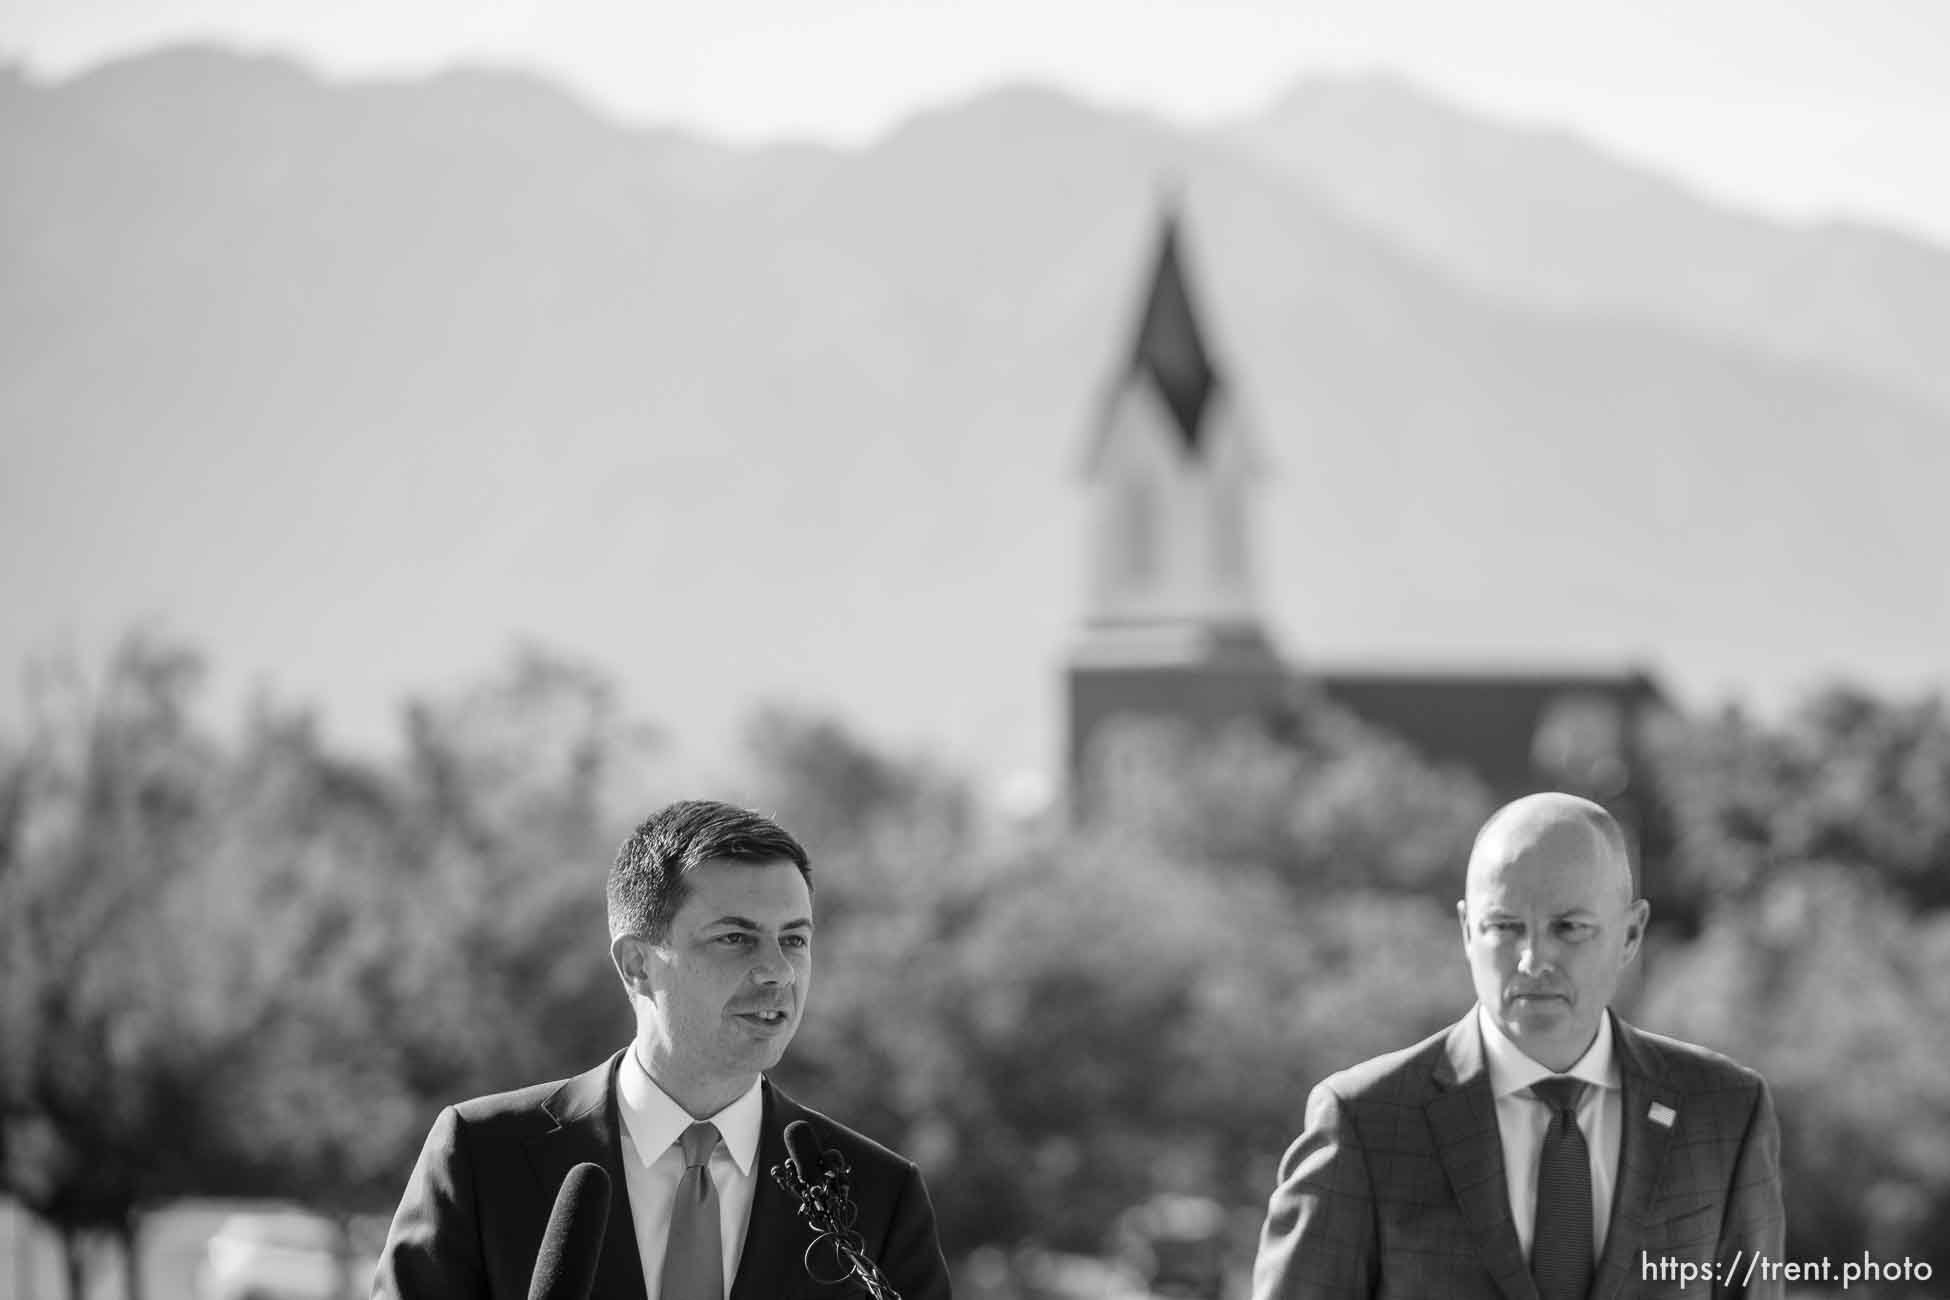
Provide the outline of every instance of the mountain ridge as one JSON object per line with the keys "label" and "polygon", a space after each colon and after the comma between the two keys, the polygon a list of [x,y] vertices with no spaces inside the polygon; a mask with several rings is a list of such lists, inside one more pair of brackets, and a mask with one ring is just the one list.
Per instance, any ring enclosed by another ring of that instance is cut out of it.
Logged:
{"label": "mountain ridge", "polygon": [[1149,264],[1161,178],[1177,177],[1203,321],[1274,457],[1258,521],[1268,617],[1297,662],[1643,659],[1694,699],[1736,688],[1767,698],[1838,667],[1894,682],[1939,681],[1950,603],[1930,559],[1950,538],[1926,485],[1950,468],[1950,415],[1843,356],[1810,364],[1769,345],[1610,307],[1542,309],[1378,233],[1314,183],[1228,142],[1052,93],[975,97],[860,150],[742,149],[572,112],[523,110],[531,85],[483,113],[453,113],[454,90],[500,103],[501,79],[301,85],[215,57],[199,65],[201,115],[178,120],[166,92],[78,115],[49,90],[25,90],[41,111],[0,125],[7,172],[0,292],[28,309],[0,324],[0,420],[11,465],[0,498],[13,538],[0,573],[17,611],[0,653],[15,664],[62,626],[99,636],[151,609],[165,611],[235,679],[270,679],[366,736],[390,726],[391,699],[486,670],[501,645],[538,636],[612,665],[647,713],[710,753],[757,697],[798,697],[990,771],[1055,763],[1058,671],[1081,609],[1078,455],[1095,400],[1124,350]]}
{"label": "mountain ridge", "polygon": [[[1474,287],[1533,307],[1620,311],[1807,362],[1836,365],[1950,408],[1945,350],[1924,345],[1950,327],[1950,255],[1917,235],[1855,221],[1787,222],[1756,217],[1639,165],[1622,162],[1571,131],[1531,124],[1513,125],[1457,112],[1398,78],[1355,80],[1317,78],[1301,85],[1260,114],[1223,126],[1217,136],[1257,159],[1301,177],[1343,211]],[[1390,141],[1387,152],[1360,147],[1371,137]]]}

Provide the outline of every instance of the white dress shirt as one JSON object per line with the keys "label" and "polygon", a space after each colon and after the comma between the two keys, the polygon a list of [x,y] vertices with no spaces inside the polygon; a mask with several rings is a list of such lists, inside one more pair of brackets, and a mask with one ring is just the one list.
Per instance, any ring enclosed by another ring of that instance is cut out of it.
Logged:
{"label": "white dress shirt", "polygon": [[[1528,1091],[1534,1082],[1559,1075],[1526,1055],[1479,1005],[1478,1016],[1499,1128],[1509,1200],[1521,1248],[1527,1261],[1532,1249],[1536,1203],[1536,1180],[1544,1136],[1551,1120],[1551,1107]],[[1621,1145],[1623,1100],[1619,1071],[1614,1057],[1611,1021],[1607,1012],[1592,1045],[1566,1073],[1587,1083],[1576,1112],[1590,1158],[1593,1201],[1594,1259],[1601,1257],[1606,1243]]]}
{"label": "white dress shirt", "polygon": [[[647,1300],[660,1300],[661,1277],[676,1190],[686,1167],[678,1140],[695,1120],[650,1078],[631,1049],[618,1070],[619,1108],[626,1136],[622,1160]],[[747,1092],[714,1115],[705,1117],[717,1126],[721,1139],[707,1162],[719,1203],[724,1284],[727,1297],[735,1280],[757,1183],[756,1159],[763,1113],[761,1086],[757,1080]]]}

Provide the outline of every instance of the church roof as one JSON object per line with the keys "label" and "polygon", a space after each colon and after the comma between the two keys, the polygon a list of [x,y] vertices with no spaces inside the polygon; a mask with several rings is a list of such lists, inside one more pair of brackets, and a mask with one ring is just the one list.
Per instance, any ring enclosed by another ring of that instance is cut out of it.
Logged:
{"label": "church roof", "polygon": [[1199,450],[1202,419],[1219,380],[1198,325],[1179,248],[1179,219],[1175,208],[1164,212],[1153,274],[1132,357],[1132,369],[1155,384],[1189,450]]}
{"label": "church roof", "polygon": [[1628,664],[1612,669],[1517,669],[1333,667],[1315,665],[1307,674],[1336,702],[1370,725],[1396,734],[1433,761],[1461,763],[1475,772],[1499,799],[1537,789],[1536,748],[1540,729],[1556,705],[1584,698],[1608,701],[1629,716],[1670,705],[1661,683],[1646,669]]}

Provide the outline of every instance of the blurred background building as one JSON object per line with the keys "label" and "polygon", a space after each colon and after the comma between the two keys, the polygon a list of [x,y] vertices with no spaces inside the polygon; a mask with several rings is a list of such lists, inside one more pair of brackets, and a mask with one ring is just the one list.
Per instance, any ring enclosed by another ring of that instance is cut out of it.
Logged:
{"label": "blurred background building", "polygon": [[[1279,650],[1259,593],[1263,577],[1252,506],[1269,464],[1245,414],[1250,379],[1222,367],[1201,329],[1181,212],[1173,201],[1164,208],[1130,346],[1106,384],[1083,455],[1088,527],[1085,624],[1067,670],[1067,757],[1072,799],[1087,816],[1094,743],[1109,723],[1145,718],[1176,723],[1205,738],[1228,725],[1256,726],[1276,738],[1294,731],[1297,714],[1324,699],[1434,760],[1469,770],[1498,803],[1539,788],[1569,789],[1605,804],[1636,839],[1646,814],[1638,787],[1646,763],[1637,738],[1669,702],[1651,672],[1643,666],[1604,670],[1541,663],[1530,669],[1290,662]],[[1332,566],[1339,538],[1325,519],[1311,538],[1318,563]],[[1533,575],[1514,571],[1503,580],[1528,587]]]}

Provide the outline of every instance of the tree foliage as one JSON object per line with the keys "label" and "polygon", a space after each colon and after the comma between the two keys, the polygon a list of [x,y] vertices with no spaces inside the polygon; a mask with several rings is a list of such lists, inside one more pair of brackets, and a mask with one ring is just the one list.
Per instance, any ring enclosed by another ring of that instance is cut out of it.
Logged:
{"label": "tree foliage", "polygon": [[220,766],[215,746],[190,723],[190,698],[201,669],[195,655],[137,634],[121,644],[97,682],[69,666],[50,671],[27,737],[10,762],[0,894],[0,1146],[6,1190],[61,1231],[71,1285],[80,1285],[85,1241],[104,1234],[131,1251],[140,1208],[190,1191],[231,1189],[239,1179],[235,1152],[221,1140],[220,1084],[228,1055],[250,1027],[234,1017],[199,1014],[184,994],[197,995],[198,954],[209,929],[180,902],[202,859],[208,827],[204,814]]}
{"label": "tree foliage", "polygon": [[1657,1028],[1717,1047],[1764,1074],[1773,1089],[1782,1119],[1786,1197],[1794,1252],[1802,1257],[1862,1251],[1889,1259],[1950,1238],[1950,1073],[1945,1073],[1943,1026],[1950,1023],[1950,913],[1912,914],[1899,893],[1865,872],[1835,864],[1815,863],[1777,869],[1753,895],[1721,908],[1697,942],[1658,964],[1648,984],[1642,1012]]}
{"label": "tree foliage", "polygon": [[457,1098],[576,1069],[628,1033],[628,1017],[605,958],[602,843],[617,832],[620,785],[642,772],[652,737],[624,716],[600,673],[533,650],[497,678],[411,710],[407,761],[393,766],[359,762],[329,752],[309,717],[261,703],[228,745],[194,725],[197,656],[151,638],[131,637],[95,683],[66,665],[38,693],[34,727],[7,752],[0,833],[0,1144],[7,1190],[75,1243],[102,1232],[129,1240],[144,1208],[188,1194],[289,1196],[338,1213],[390,1206],[435,1109]]}
{"label": "tree foliage", "polygon": [[[187,1194],[276,1194],[340,1213],[390,1207],[436,1109],[452,1100],[584,1069],[626,1040],[630,1018],[607,958],[601,886],[613,848],[641,815],[693,787],[660,767],[655,732],[632,716],[600,669],[531,647],[488,676],[420,696],[406,709],[403,757],[380,761],[335,752],[309,714],[260,703],[226,739],[195,717],[196,655],[136,636],[92,679],[71,668],[49,675],[24,732],[0,736],[0,1162],[6,1189],[78,1242],[103,1233],[129,1239],[144,1209]],[[1125,1210],[1160,1196],[1208,1197],[1252,1217],[1316,1079],[1436,1030],[1471,1000],[1451,904],[1488,797],[1479,785],[1322,706],[1298,712],[1283,735],[1246,727],[1213,735],[1142,722],[1110,727],[1092,760],[1102,800],[1086,823],[992,821],[969,781],[925,756],[888,749],[833,718],[773,706],[753,716],[741,773],[724,793],[777,815],[812,851],[819,924],[814,999],[780,1081],[916,1158],[928,1172],[951,1256],[986,1243],[1096,1249]],[[1656,941],[1635,1019],[1729,1052],[1770,1077],[1782,1109],[1792,1241],[1798,1253],[1901,1255],[1950,1233],[1950,1112],[1938,1027],[1950,1020],[1950,731],[1941,705],[1832,689],[1771,725],[1736,714],[1670,722],[1645,743],[1673,897],[1654,906],[1698,921]]]}
{"label": "tree foliage", "polygon": [[1704,902],[1757,895],[1775,872],[1803,863],[1836,863],[1885,883],[1899,898],[1924,911],[1950,907],[1950,714],[1939,696],[1887,701],[1860,690],[1837,686],[1818,692],[1773,726],[1732,709],[1705,719],[1672,719],[1652,740],[1655,776],[1673,826],[1673,882],[1691,898]]}
{"label": "tree foliage", "polygon": [[1255,724],[1242,722],[1210,735],[1171,721],[1143,718],[1118,719],[1102,729],[1091,756],[1090,786],[1102,792],[1098,823],[1120,826],[1176,858],[1267,873],[1308,894],[1352,888],[1413,890],[1454,899],[1459,865],[1489,808],[1487,793],[1474,775],[1430,764],[1401,741],[1368,727],[1322,699],[1298,709],[1281,735]]}

